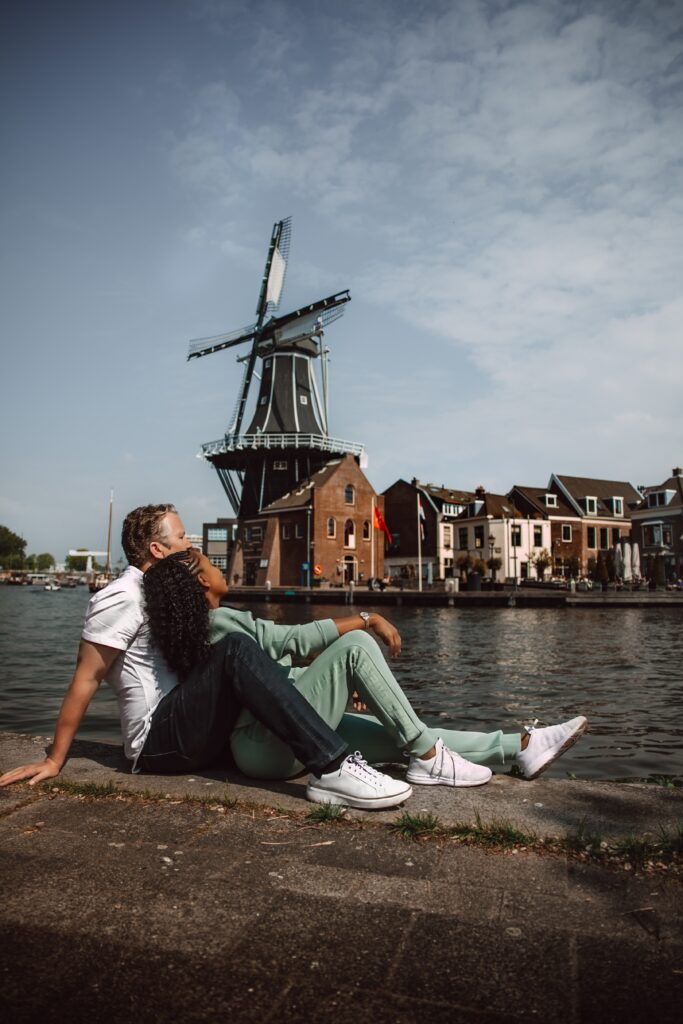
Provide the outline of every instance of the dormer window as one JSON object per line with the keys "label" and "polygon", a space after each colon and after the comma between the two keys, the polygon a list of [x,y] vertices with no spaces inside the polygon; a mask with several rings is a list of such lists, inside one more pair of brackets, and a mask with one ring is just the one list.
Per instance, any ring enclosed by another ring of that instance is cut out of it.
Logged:
{"label": "dormer window", "polygon": [[483,500],[475,500],[469,504],[468,509],[468,515],[472,517],[479,515],[483,508],[484,504]]}
{"label": "dormer window", "polygon": [[611,500],[612,509],[613,515],[618,516],[623,516],[623,498],[615,496]]}
{"label": "dormer window", "polygon": [[545,504],[546,508],[558,508],[557,499],[557,495],[553,493],[545,493]]}
{"label": "dormer window", "polygon": [[591,515],[597,515],[597,498],[594,496],[586,496],[584,500],[585,504],[586,514]]}

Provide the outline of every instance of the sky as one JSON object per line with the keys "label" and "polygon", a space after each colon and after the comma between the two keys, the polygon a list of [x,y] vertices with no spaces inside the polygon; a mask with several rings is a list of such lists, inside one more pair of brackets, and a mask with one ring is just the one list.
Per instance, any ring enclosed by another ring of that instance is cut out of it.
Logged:
{"label": "sky", "polygon": [[683,377],[683,0],[520,0],[137,0],[23,0],[0,13],[0,329],[2,340],[0,522],[27,539],[27,551],[51,551],[59,561],[72,546],[103,549],[110,489],[114,491],[115,533],[130,507],[173,500],[191,532],[230,510],[214,469],[196,456],[202,443],[224,435],[242,374],[234,351],[186,362],[188,340],[252,323],[272,224],[292,216],[290,261],[280,313],[348,287],[353,300],[330,329],[330,433],[367,446],[369,479],[380,492],[400,477],[504,494],[515,484],[545,487],[551,472],[657,484],[683,459],[681,384]]}

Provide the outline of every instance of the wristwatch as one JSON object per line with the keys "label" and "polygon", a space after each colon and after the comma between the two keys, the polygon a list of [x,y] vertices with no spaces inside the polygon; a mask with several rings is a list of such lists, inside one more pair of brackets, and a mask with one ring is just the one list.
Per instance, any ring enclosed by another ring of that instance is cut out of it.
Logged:
{"label": "wristwatch", "polygon": [[369,629],[369,625],[370,613],[364,611],[358,612],[364,623],[365,629]]}

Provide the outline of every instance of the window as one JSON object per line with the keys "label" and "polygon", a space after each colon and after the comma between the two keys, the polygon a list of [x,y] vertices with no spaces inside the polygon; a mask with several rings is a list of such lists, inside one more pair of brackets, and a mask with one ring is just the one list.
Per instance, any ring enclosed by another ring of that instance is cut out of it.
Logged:
{"label": "window", "polygon": [[543,530],[541,526],[534,526],[533,533],[533,546],[536,548],[543,548]]}
{"label": "window", "polygon": [[547,493],[545,496],[545,504],[547,508],[557,508],[557,497],[555,494]]}
{"label": "window", "polygon": [[597,497],[586,496],[585,501],[586,513],[590,515],[597,515]]}
{"label": "window", "polygon": [[587,527],[587,547],[590,549],[595,549],[597,545],[596,544],[596,527]]}
{"label": "window", "polygon": [[612,544],[614,545],[619,543],[620,539],[620,534],[621,532],[619,528],[612,528]]}
{"label": "window", "polygon": [[663,545],[667,547],[672,547],[673,541],[672,526],[669,524],[664,524],[662,528],[662,537]]}
{"label": "window", "polygon": [[484,526],[474,526],[474,545],[475,549],[479,549],[483,548],[484,540]]}
{"label": "window", "polygon": [[443,544],[445,548],[450,549],[452,546],[452,529],[451,525],[444,525],[443,530]]}
{"label": "window", "polygon": [[259,403],[261,406],[265,405],[267,402],[267,395],[266,397],[265,395],[261,397]]}
{"label": "window", "polygon": [[562,524],[562,542],[572,542],[572,526],[568,524]]}
{"label": "window", "polygon": [[355,502],[355,488],[350,484],[346,486],[344,493],[344,501],[346,504],[353,505]]}
{"label": "window", "polygon": [[458,531],[458,544],[459,550],[468,550],[468,531],[467,527],[461,527]]}
{"label": "window", "polygon": [[290,524],[283,524],[282,526],[281,535],[283,540],[287,540],[291,539],[292,533]]}
{"label": "window", "polygon": [[644,541],[646,547],[661,546],[662,544],[662,524],[654,524],[652,525],[646,525],[643,527]]}
{"label": "window", "polygon": [[300,404],[304,406],[308,405],[308,397],[305,395],[300,395],[299,398]]}
{"label": "window", "polygon": [[299,523],[295,523],[295,539],[303,539],[304,535],[304,531],[303,524]]}
{"label": "window", "polygon": [[511,547],[521,547],[522,540],[521,539],[521,525],[513,525],[510,532],[511,542]]}
{"label": "window", "polygon": [[344,547],[355,548],[355,528],[353,520],[347,518],[344,528]]}
{"label": "window", "polygon": [[227,556],[223,555],[210,555],[209,561],[214,565],[220,569],[224,571],[227,569]]}
{"label": "window", "polygon": [[363,524],[363,540],[370,540],[371,535],[370,526],[370,522],[366,519]]}
{"label": "window", "polygon": [[336,538],[336,521],[333,517],[329,517],[327,521],[327,538]]}
{"label": "window", "polygon": [[600,548],[605,551],[609,546],[609,530],[605,527],[601,527],[599,532],[600,540]]}
{"label": "window", "polygon": [[614,497],[612,500],[612,508],[614,516],[623,516],[623,499],[620,497]]}
{"label": "window", "polygon": [[207,541],[228,541],[228,532],[226,528],[214,528],[216,527],[207,529]]}
{"label": "window", "polygon": [[269,358],[269,359],[264,360],[264,367],[266,368],[270,368],[272,361],[273,360]]}
{"label": "window", "polygon": [[273,463],[273,470],[279,471],[286,470],[288,466],[287,460],[275,460]]}

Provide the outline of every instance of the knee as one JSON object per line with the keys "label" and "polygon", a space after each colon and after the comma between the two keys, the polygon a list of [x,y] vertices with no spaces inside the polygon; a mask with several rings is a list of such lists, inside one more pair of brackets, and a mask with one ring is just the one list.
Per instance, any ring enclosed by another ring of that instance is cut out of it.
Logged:
{"label": "knee", "polygon": [[245,634],[236,632],[229,635],[220,641],[224,661],[231,664],[236,660],[242,660],[252,654],[257,645],[255,640],[251,637]]}
{"label": "knee", "polygon": [[376,653],[378,648],[377,642],[373,635],[364,630],[356,629],[345,634],[336,643],[340,644],[341,649],[345,650],[349,654],[353,652],[365,654]]}

